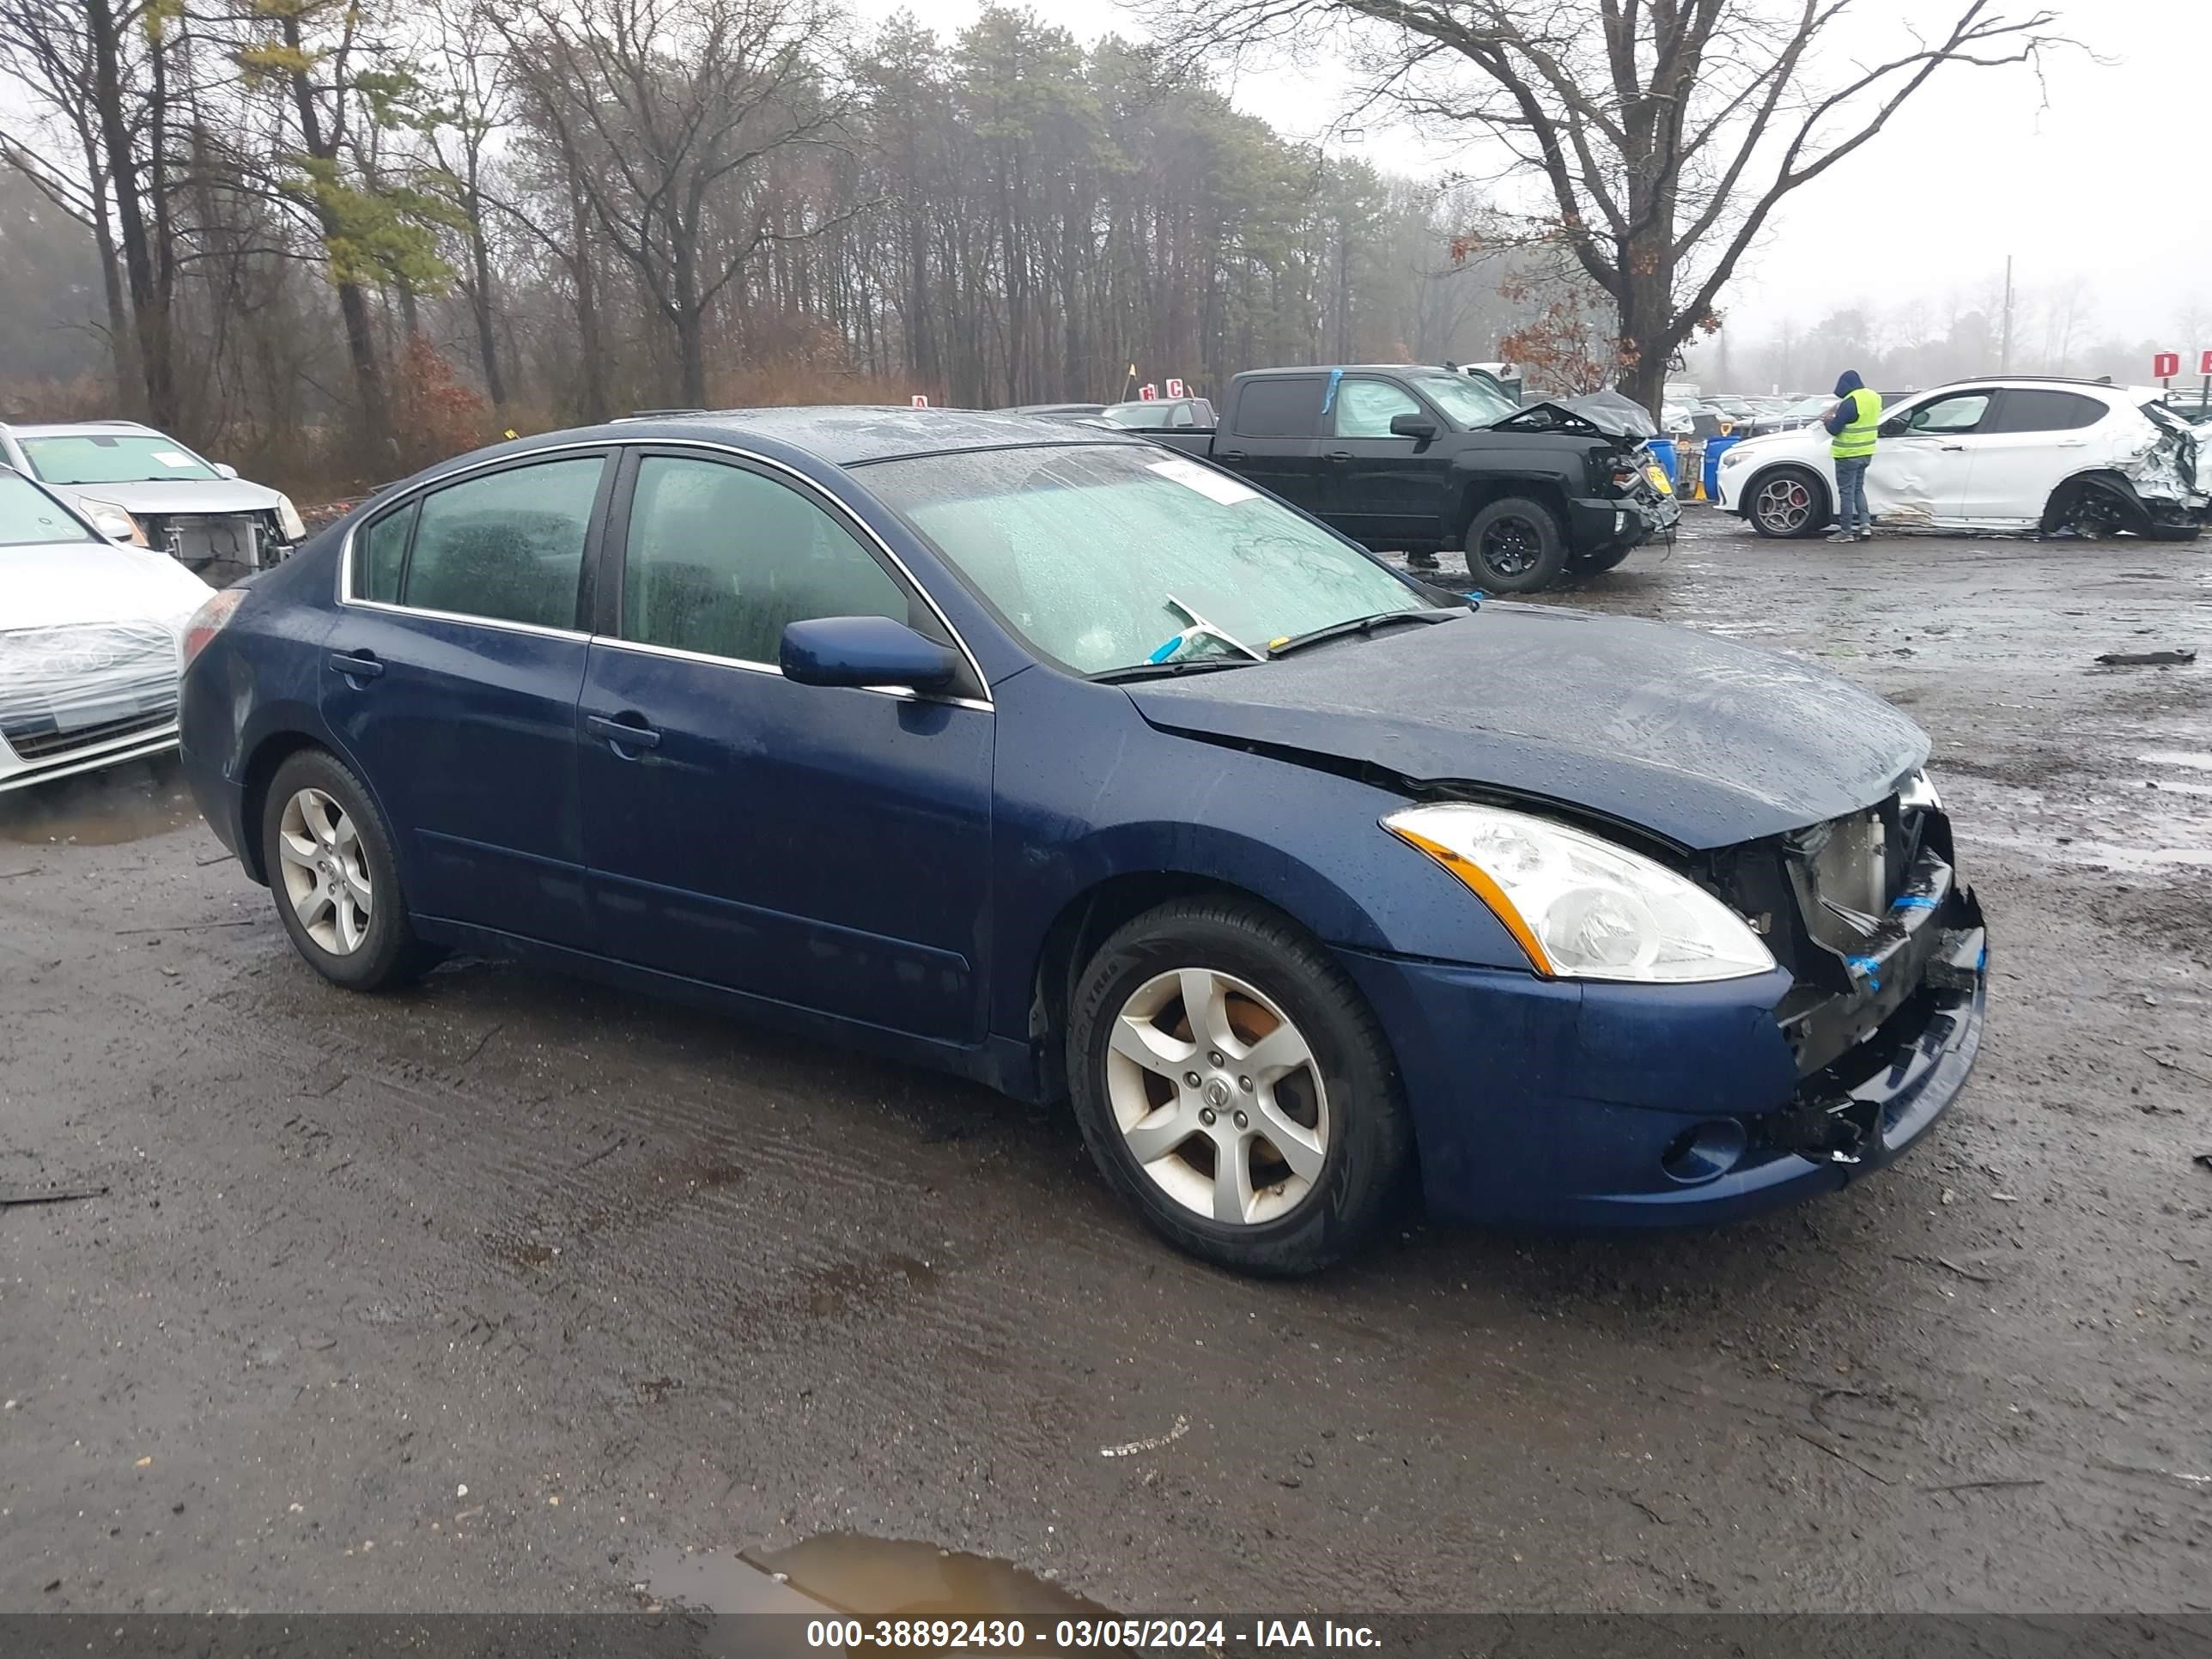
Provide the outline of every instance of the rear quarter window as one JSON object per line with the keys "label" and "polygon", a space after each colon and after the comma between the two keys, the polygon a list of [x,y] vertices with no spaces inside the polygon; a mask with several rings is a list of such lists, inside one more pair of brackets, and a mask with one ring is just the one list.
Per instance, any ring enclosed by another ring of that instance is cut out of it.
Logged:
{"label": "rear quarter window", "polygon": [[1252,437],[1311,437],[1318,434],[1324,378],[1317,375],[1263,379],[1249,381],[1237,393],[1233,420],[1236,434]]}
{"label": "rear quarter window", "polygon": [[1991,416],[1984,422],[1981,430],[1985,433],[2026,433],[2074,430],[2094,425],[2106,415],[2106,406],[2098,399],[2081,394],[2057,390],[2007,389]]}

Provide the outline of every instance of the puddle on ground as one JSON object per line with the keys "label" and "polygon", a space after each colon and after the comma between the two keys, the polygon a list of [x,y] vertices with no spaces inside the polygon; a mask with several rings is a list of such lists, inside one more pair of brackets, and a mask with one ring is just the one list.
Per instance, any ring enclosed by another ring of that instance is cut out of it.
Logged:
{"label": "puddle on ground", "polygon": [[2148,764],[2182,767],[2212,771],[2212,753],[2191,751],[2172,750],[2168,751],[2153,751],[2142,754],[2137,758]]}
{"label": "puddle on ground", "polygon": [[198,821],[199,813],[175,760],[166,757],[125,763],[109,769],[29,786],[0,796],[0,839],[26,845],[118,845],[165,833]]}
{"label": "puddle on ground", "polygon": [[1109,1610],[1003,1560],[967,1553],[946,1551],[924,1541],[877,1539],[854,1534],[828,1534],[773,1552],[695,1552],[671,1547],[647,1553],[639,1560],[639,1578],[655,1601],[717,1613],[792,1613],[817,1617],[831,1613],[861,1618],[1018,1618],[1031,1621],[1030,1644],[1050,1633],[1036,1621],[1106,1614]]}

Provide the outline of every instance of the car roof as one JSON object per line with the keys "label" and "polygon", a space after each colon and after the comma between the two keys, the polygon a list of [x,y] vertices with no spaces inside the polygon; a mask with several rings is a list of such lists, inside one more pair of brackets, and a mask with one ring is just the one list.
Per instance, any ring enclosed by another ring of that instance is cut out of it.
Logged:
{"label": "car roof", "polygon": [[[1148,443],[1116,428],[1085,427],[1069,421],[1000,412],[859,405],[820,405],[672,413],[636,417],[592,431],[632,442],[656,428],[670,436],[768,440],[838,466],[947,452],[1077,443]],[[583,434],[568,432],[544,435],[573,442]]]}
{"label": "car roof", "polygon": [[17,438],[80,435],[114,435],[119,433],[134,433],[159,437],[167,437],[156,428],[135,421],[118,419],[100,419],[69,422],[8,422],[1,428]]}
{"label": "car roof", "polygon": [[1366,372],[1449,374],[1454,373],[1436,363],[1381,362],[1351,362],[1283,366],[1244,371],[1237,379],[1257,379],[1279,376],[1360,371]]}

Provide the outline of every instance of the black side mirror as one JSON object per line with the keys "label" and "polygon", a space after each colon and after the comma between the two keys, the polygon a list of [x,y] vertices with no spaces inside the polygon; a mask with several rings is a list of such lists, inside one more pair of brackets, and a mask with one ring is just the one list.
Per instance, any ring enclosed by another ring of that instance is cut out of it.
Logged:
{"label": "black side mirror", "polygon": [[1392,435],[1410,438],[1425,442],[1434,439],[1437,434],[1437,428],[1434,422],[1419,414],[1400,414],[1391,418],[1389,430]]}
{"label": "black side mirror", "polygon": [[781,638],[779,664],[787,679],[806,685],[857,687],[905,687],[917,691],[941,690],[953,684],[960,674],[961,660],[952,650],[890,618],[876,616],[848,616],[811,619],[789,623]]}
{"label": "black side mirror", "polygon": [[1899,416],[1883,422],[1878,428],[1878,435],[1885,437],[1893,437],[1904,435],[1908,430],[1905,417]]}

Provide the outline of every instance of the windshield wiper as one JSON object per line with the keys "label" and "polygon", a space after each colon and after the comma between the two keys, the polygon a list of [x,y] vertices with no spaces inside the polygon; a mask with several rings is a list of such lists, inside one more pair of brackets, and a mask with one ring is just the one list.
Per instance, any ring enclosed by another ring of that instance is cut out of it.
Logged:
{"label": "windshield wiper", "polygon": [[1147,659],[1149,663],[1164,663],[1192,639],[1210,638],[1227,645],[1250,660],[1265,660],[1265,655],[1213,623],[1171,593],[1165,596],[1167,605],[1187,617],[1190,625],[1158,647]]}
{"label": "windshield wiper", "polygon": [[1095,672],[1085,677],[1092,682],[1109,684],[1172,677],[1222,670],[1249,667],[1267,659],[1223,655],[1142,663]]}
{"label": "windshield wiper", "polygon": [[1456,610],[1389,611],[1345,621],[1273,643],[1267,653],[1271,658],[1279,658],[1311,645],[1354,634],[1367,635],[1380,628],[1403,623],[1437,623],[1464,613]]}

